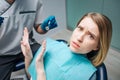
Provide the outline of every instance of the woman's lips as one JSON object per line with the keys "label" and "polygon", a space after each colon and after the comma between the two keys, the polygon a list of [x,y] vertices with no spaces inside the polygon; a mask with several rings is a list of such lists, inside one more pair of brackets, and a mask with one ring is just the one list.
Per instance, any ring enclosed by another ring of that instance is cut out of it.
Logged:
{"label": "woman's lips", "polygon": [[72,41],[72,46],[76,48],[80,48],[80,47],[76,42]]}

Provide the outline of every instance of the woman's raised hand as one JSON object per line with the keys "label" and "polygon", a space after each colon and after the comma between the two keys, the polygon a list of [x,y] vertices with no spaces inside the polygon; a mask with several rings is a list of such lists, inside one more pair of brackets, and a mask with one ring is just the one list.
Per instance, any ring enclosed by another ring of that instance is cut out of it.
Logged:
{"label": "woman's raised hand", "polygon": [[36,58],[36,66],[37,76],[37,80],[46,80],[46,77],[44,69],[44,65],[43,62],[44,64],[43,57],[43,56],[45,52],[46,48],[46,41],[44,40],[42,44],[42,48],[41,51]]}
{"label": "woman's raised hand", "polygon": [[31,60],[33,58],[32,53],[29,42],[29,36],[28,29],[25,27],[23,36],[21,42],[21,46],[22,52],[25,57],[25,59],[27,59]]}

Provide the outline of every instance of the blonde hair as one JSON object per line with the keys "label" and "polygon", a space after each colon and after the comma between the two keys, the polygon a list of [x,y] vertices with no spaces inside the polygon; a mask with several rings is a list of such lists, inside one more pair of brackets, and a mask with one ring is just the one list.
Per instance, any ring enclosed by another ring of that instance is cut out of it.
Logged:
{"label": "blonde hair", "polygon": [[[78,25],[81,21],[82,20],[86,17],[90,17],[97,25],[99,30],[100,36],[99,45],[99,49],[95,54],[94,56],[90,57],[89,58],[93,64],[95,66],[99,66],[102,62],[103,64],[104,59],[105,59],[109,49],[111,41],[112,33],[112,24],[109,18],[104,15],[99,13],[91,12],[92,13],[88,13],[83,16],[79,21],[77,24]],[[87,53],[89,54],[87,55],[92,55],[93,52],[95,51],[92,51],[90,52],[91,54]]]}

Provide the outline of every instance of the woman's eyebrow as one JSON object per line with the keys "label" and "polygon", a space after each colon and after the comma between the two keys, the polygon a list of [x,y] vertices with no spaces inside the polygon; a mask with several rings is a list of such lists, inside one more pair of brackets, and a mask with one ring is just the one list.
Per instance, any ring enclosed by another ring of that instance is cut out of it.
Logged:
{"label": "woman's eyebrow", "polygon": [[78,25],[77,27],[81,28],[85,28],[81,25]]}

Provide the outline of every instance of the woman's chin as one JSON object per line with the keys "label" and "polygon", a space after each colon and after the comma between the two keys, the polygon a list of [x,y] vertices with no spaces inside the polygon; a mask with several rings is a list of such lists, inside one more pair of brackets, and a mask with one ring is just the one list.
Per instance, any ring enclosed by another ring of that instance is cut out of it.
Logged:
{"label": "woman's chin", "polygon": [[79,53],[75,48],[71,47],[69,47],[71,51],[75,53]]}

